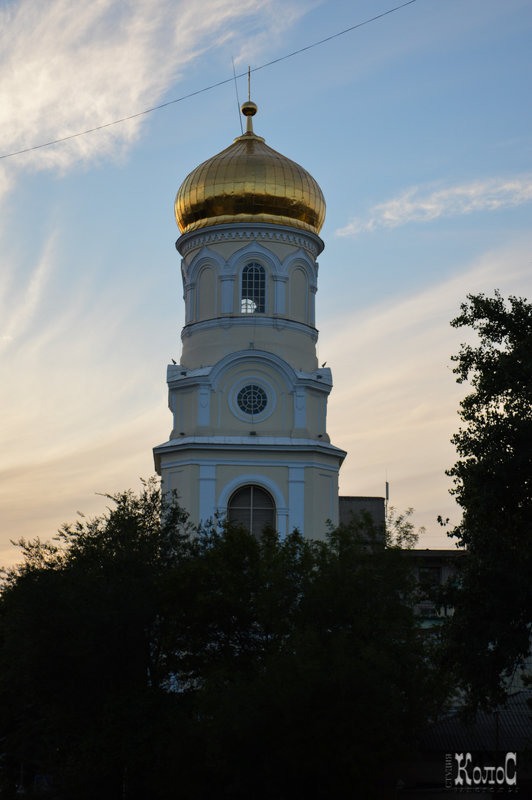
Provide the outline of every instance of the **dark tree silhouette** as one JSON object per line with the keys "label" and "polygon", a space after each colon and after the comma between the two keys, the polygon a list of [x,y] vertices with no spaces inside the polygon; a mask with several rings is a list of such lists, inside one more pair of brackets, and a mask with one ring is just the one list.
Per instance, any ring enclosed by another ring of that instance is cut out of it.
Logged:
{"label": "dark tree silhouette", "polygon": [[454,493],[463,511],[462,522],[449,534],[468,550],[468,557],[462,560],[463,572],[459,589],[454,598],[456,608],[449,632],[449,653],[472,705],[498,703],[504,696],[509,677],[530,652],[530,627],[532,623],[532,416],[532,304],[521,298],[510,297],[507,301],[496,291],[494,296],[470,295],[461,308],[461,314],[450,323],[455,327],[470,329],[477,335],[475,343],[463,344],[454,359],[458,383],[469,381],[472,390],[461,402],[460,415],[463,425],[452,439],[460,458],[448,472],[454,479]]}
{"label": "dark tree silhouette", "polygon": [[4,756],[0,769],[7,798],[21,779],[30,793],[35,776],[49,776],[52,796],[62,800],[166,798],[261,798],[354,796],[383,797],[393,789],[391,763],[409,751],[417,731],[436,707],[440,683],[427,658],[426,642],[416,627],[411,605],[412,582],[398,547],[388,548],[362,523],[335,530],[322,542],[307,541],[296,532],[282,539],[269,529],[258,540],[245,530],[225,525],[194,531],[176,502],[162,505],[159,487],[150,480],[138,497],[129,491],[113,497],[106,515],[65,527],[53,542],[22,542],[23,562],[6,574],[0,598],[0,734]]}

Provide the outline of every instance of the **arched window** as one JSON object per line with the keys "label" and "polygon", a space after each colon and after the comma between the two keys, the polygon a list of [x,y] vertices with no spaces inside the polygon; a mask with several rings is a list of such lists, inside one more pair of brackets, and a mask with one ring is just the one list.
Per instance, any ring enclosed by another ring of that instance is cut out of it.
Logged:
{"label": "arched window", "polygon": [[265,288],[266,278],[264,266],[256,262],[251,262],[245,266],[242,273],[241,313],[247,314],[254,313],[265,313]]}
{"label": "arched window", "polygon": [[309,296],[307,275],[303,269],[297,267],[291,272],[290,291],[290,317],[295,320],[304,323],[308,323],[308,300]]}
{"label": "arched window", "polygon": [[209,319],[216,316],[216,294],[217,284],[215,272],[211,267],[204,267],[201,271],[197,283],[197,311],[196,320],[202,320]]}
{"label": "arched window", "polygon": [[258,537],[266,526],[275,527],[276,522],[275,505],[272,497],[266,490],[256,485],[246,485],[235,491],[230,498],[227,511],[227,516],[229,523],[242,526]]}

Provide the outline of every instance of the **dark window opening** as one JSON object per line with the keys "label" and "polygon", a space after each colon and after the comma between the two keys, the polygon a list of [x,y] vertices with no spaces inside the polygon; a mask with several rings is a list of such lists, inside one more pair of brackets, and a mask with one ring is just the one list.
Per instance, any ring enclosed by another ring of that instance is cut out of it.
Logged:
{"label": "dark window opening", "polygon": [[229,523],[242,526],[252,533],[256,537],[260,536],[266,526],[275,527],[275,505],[272,497],[267,491],[257,485],[247,485],[235,491],[231,497],[228,504],[227,515]]}
{"label": "dark window opening", "polygon": [[240,410],[246,414],[253,415],[259,414],[266,408],[268,400],[265,391],[259,386],[255,384],[250,384],[245,386],[238,392],[237,401]]}

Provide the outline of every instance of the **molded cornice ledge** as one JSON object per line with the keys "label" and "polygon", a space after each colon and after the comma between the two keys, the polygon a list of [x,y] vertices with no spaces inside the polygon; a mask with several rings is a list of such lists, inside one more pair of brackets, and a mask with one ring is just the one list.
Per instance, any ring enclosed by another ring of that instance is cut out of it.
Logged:
{"label": "molded cornice ledge", "polygon": [[324,242],[319,236],[287,226],[249,223],[231,223],[233,224],[211,226],[185,234],[176,241],[176,248],[182,256],[186,256],[190,250],[218,242],[231,241],[239,241],[260,240],[272,242],[283,242],[301,247],[308,251],[313,257],[317,257],[324,248]]}

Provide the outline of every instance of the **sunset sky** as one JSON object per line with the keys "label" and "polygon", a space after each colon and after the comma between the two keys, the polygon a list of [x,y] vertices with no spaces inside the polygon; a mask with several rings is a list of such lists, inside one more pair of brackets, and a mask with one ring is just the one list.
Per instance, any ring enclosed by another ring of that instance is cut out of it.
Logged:
{"label": "sunset sky", "polygon": [[[332,368],[334,388],[329,400],[329,433],[333,443],[349,452],[340,475],[340,494],[383,495],[386,478],[390,484],[390,502],[400,510],[413,505],[416,524],[427,526],[420,547],[453,547],[435,521],[438,514],[459,520],[445,472],[456,458],[449,439],[458,426],[457,407],[467,387],[456,385],[450,358],[466,335],[448,325],[468,292],[532,297],[532,77],[530,0],[417,0],[392,13],[299,54],[253,72],[251,95],[259,107],[254,129],[271,146],[304,166],[321,185],[327,202],[317,301],[320,360]],[[165,380],[166,364],[180,356],[180,332],[184,317],[173,203],[179,184],[197,164],[229,145],[240,131],[234,82],[121,123],[48,147],[0,159],[0,412],[0,564],[8,565],[18,556],[9,539],[53,536],[60,524],[103,511],[106,502],[98,493],[139,487],[139,478],[153,474],[152,447],[165,441],[171,428]],[[383,0],[203,0],[201,5],[175,0],[46,0],[0,1],[0,156],[105,124],[181,97],[232,76],[259,67],[402,4]],[[240,102],[247,97],[247,77],[237,81]]]}

